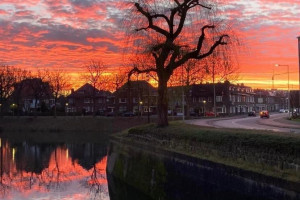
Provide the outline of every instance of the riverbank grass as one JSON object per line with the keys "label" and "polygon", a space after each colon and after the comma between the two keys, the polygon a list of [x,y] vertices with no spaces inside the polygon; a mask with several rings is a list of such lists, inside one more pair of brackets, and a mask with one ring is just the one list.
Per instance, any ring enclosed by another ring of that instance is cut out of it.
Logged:
{"label": "riverbank grass", "polygon": [[300,182],[300,136],[296,134],[276,133],[270,131],[231,129],[219,129],[195,126],[186,124],[181,122],[172,122],[169,127],[159,128],[154,124],[141,126],[129,129],[126,133],[123,133],[118,136],[136,142],[144,143],[165,149],[200,158],[227,165],[232,166],[266,175],[284,179],[291,181]]}

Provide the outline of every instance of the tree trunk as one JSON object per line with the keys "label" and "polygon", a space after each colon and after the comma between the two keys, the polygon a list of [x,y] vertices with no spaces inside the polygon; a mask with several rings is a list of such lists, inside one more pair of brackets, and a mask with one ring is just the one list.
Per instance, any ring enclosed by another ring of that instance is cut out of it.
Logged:
{"label": "tree trunk", "polygon": [[55,97],[54,104],[54,118],[58,117],[57,116],[57,106],[56,108],[57,97]]}
{"label": "tree trunk", "polygon": [[158,100],[157,104],[158,110],[158,125],[159,127],[163,127],[168,126],[168,104],[167,87],[167,79],[163,79],[161,78],[159,79],[158,90]]}

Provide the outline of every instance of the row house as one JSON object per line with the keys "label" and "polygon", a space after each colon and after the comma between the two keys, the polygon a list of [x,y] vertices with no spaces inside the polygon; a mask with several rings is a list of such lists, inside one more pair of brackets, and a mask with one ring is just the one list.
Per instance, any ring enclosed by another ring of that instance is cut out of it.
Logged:
{"label": "row house", "polygon": [[157,113],[157,89],[152,86],[152,85],[145,81],[129,81],[122,86],[116,91],[113,94],[109,101],[108,110],[113,113],[120,114],[125,112],[142,113]]}
{"label": "row house", "polygon": [[[191,102],[192,102],[189,110],[201,114],[205,112],[215,112],[219,115],[242,114],[254,110],[254,94],[253,90],[249,87],[243,85],[236,85],[232,84],[227,81],[223,83],[209,84],[203,84],[193,85],[191,89],[190,96]],[[214,90],[215,92],[215,103],[214,100]],[[214,110],[214,104],[215,106],[215,111]]]}
{"label": "row house", "polygon": [[77,113],[87,114],[90,113],[97,113],[101,114],[106,112],[111,94],[109,91],[105,91],[96,89],[92,85],[87,83],[78,89],[76,91],[72,90],[70,95],[67,98],[66,108],[66,112]]}
{"label": "row house", "polygon": [[[219,115],[228,115],[243,114],[252,111],[262,111],[260,110],[278,111],[283,108],[287,109],[288,97],[287,99],[288,93],[284,91],[253,90],[251,87],[246,86],[243,84],[232,84],[227,81],[223,83],[210,84],[212,83],[192,85],[188,87],[173,87],[169,88],[169,109],[175,112],[182,112],[182,103],[184,98],[184,105],[185,111],[189,111],[191,113],[202,115],[206,112],[215,112]],[[215,99],[214,96],[214,90],[215,92]]]}
{"label": "row house", "polygon": [[[257,112],[262,110],[277,111],[283,108],[287,108],[287,92],[283,91],[254,90],[250,87],[240,84],[234,84],[227,81],[223,83],[217,83],[213,84],[209,83],[192,85],[187,87],[177,86],[168,88],[169,110],[169,114],[183,114],[183,103],[184,105],[185,114],[192,113],[199,115],[203,115],[207,112],[213,112],[219,115],[227,115],[244,114],[253,111]],[[105,91],[100,91],[96,89],[90,84],[86,84],[77,90],[72,92],[67,98],[66,108],[67,112],[79,112],[88,113],[97,112],[107,114],[117,115],[126,112],[132,112],[136,114],[150,113],[153,114],[157,113],[157,100],[158,96],[157,89],[145,81],[129,81],[122,86],[113,93]],[[215,99],[214,97],[215,90]]]}
{"label": "row house", "polygon": [[256,111],[267,110],[272,112],[273,111],[277,111],[280,109],[287,109],[288,105],[288,94],[286,91],[268,90],[257,89],[255,92]]}

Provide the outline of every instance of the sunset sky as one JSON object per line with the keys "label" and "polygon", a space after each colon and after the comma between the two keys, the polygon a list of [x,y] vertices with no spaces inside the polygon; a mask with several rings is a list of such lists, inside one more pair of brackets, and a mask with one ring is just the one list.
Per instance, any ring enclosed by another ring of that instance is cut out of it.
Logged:
{"label": "sunset sky", "polygon": [[[124,62],[124,54],[123,47],[126,42],[124,30],[121,29],[124,15],[124,1],[118,0],[0,0],[0,63],[17,66],[33,70],[37,68],[50,68],[61,67],[70,72],[78,72],[81,66],[91,59],[101,59],[111,67],[119,68]],[[225,9],[227,16],[231,19],[237,30],[244,45],[239,56],[240,72],[240,83],[244,83],[254,88],[261,87],[270,89],[272,85],[272,79],[273,67],[275,71],[275,86],[280,89],[287,89],[287,66],[274,67],[274,64],[290,65],[290,89],[298,89],[298,59],[297,36],[300,36],[300,0],[227,0]]]}

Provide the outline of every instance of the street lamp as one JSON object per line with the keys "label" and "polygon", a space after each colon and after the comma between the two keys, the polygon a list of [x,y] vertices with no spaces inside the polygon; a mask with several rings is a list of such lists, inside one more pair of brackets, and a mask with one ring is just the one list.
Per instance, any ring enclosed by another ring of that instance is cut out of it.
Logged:
{"label": "street lamp", "polygon": [[68,105],[70,104],[67,103],[65,104],[66,108],[66,115],[68,115]]}
{"label": "street lamp", "polygon": [[289,112],[288,111],[289,114],[288,114],[290,118],[290,95],[289,82],[289,65],[283,65],[277,64],[275,65],[276,67],[281,66],[286,66],[287,67],[288,81],[288,110]]}
{"label": "street lamp", "polygon": [[205,111],[206,113],[205,109],[206,111],[206,105],[205,107],[206,103],[206,100],[203,100],[204,110],[204,118],[205,116]]}
{"label": "street lamp", "polygon": [[298,80],[299,78],[298,82],[299,80],[299,86],[298,90],[299,88],[298,94],[299,92],[298,96],[299,100],[298,109],[298,113],[300,113],[300,36],[296,37],[298,38],[298,59],[299,65],[298,63],[299,67],[298,71],[299,75]]}
{"label": "street lamp", "polygon": [[[275,74],[275,70],[273,65],[273,69],[272,82],[272,90],[274,90],[274,84]],[[277,67],[277,65],[274,66]],[[278,75],[277,73],[276,75]]]}
{"label": "street lamp", "polygon": [[17,106],[14,102],[11,106],[13,117],[15,114],[15,109]]}
{"label": "street lamp", "polygon": [[140,106],[141,115],[142,117],[142,108],[143,102],[141,101],[139,102]]}

